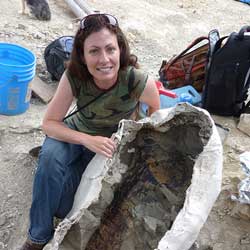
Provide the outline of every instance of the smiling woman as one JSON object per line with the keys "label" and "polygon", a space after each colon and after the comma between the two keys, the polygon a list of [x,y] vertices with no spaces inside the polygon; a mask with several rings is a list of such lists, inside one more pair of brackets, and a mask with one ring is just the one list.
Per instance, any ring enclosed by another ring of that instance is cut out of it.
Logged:
{"label": "smiling woman", "polygon": [[[139,102],[145,102],[149,107],[149,114],[159,109],[160,104],[158,91],[154,80],[150,79],[148,75],[137,69],[135,57],[131,55],[128,43],[118,24],[116,18],[108,14],[92,14],[83,19],[76,34],[69,64],[60,81],[56,92],[49,105],[43,121],[43,131],[47,136],[41,150],[34,182],[32,206],[30,212],[30,225],[28,237],[21,250],[42,249],[52,237],[54,232],[53,223],[53,217],[64,218],[71,209],[76,191],[85,168],[96,153],[111,158],[116,149],[116,144],[111,135],[117,130],[119,122],[123,119],[132,119]],[[75,97],[77,102],[78,111],[68,119],[64,118]]]}
{"label": "smiling woman", "polygon": [[117,81],[118,73],[120,65],[119,61],[120,57],[120,51],[118,43],[115,34],[111,33],[108,29],[104,28],[99,32],[93,33],[85,40],[84,47],[84,60],[88,69],[88,70],[93,77],[95,83],[99,88],[104,89],[108,89],[114,85]]}

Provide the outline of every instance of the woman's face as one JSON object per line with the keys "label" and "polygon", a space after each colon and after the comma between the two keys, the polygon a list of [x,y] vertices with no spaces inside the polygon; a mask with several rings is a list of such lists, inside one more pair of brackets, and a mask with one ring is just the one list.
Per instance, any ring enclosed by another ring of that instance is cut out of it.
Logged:
{"label": "woman's face", "polygon": [[94,80],[98,87],[105,89],[107,89],[115,84],[118,75],[118,71],[120,67],[120,51],[116,35],[111,33],[108,29],[104,28],[98,32],[94,32],[87,37],[84,43],[84,59],[89,72],[90,72],[94,79]]}

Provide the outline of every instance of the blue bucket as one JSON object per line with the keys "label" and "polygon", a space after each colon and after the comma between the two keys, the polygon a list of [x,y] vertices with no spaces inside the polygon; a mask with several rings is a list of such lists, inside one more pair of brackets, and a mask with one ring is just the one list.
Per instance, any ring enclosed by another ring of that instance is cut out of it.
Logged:
{"label": "blue bucket", "polygon": [[0,114],[7,115],[14,115],[24,113],[29,107],[31,94],[30,83],[35,76],[36,64],[36,57],[32,52],[25,48],[15,44],[3,43],[0,42]]}

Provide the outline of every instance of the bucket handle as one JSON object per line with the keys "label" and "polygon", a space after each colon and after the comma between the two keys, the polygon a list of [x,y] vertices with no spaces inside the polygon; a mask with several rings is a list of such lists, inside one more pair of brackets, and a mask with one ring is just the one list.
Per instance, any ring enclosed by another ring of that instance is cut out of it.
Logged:
{"label": "bucket handle", "polygon": [[15,81],[17,82],[18,80],[18,76],[17,75],[13,75],[7,82],[0,86],[0,88],[2,88],[11,83]]}

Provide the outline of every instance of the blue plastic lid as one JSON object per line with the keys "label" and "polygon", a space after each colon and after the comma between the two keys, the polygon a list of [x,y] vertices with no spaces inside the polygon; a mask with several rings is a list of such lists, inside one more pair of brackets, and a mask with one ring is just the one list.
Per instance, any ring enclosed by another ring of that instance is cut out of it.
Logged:
{"label": "blue plastic lid", "polygon": [[191,94],[187,93],[182,93],[180,96],[180,102],[187,102],[191,104],[193,103],[192,96]]}

